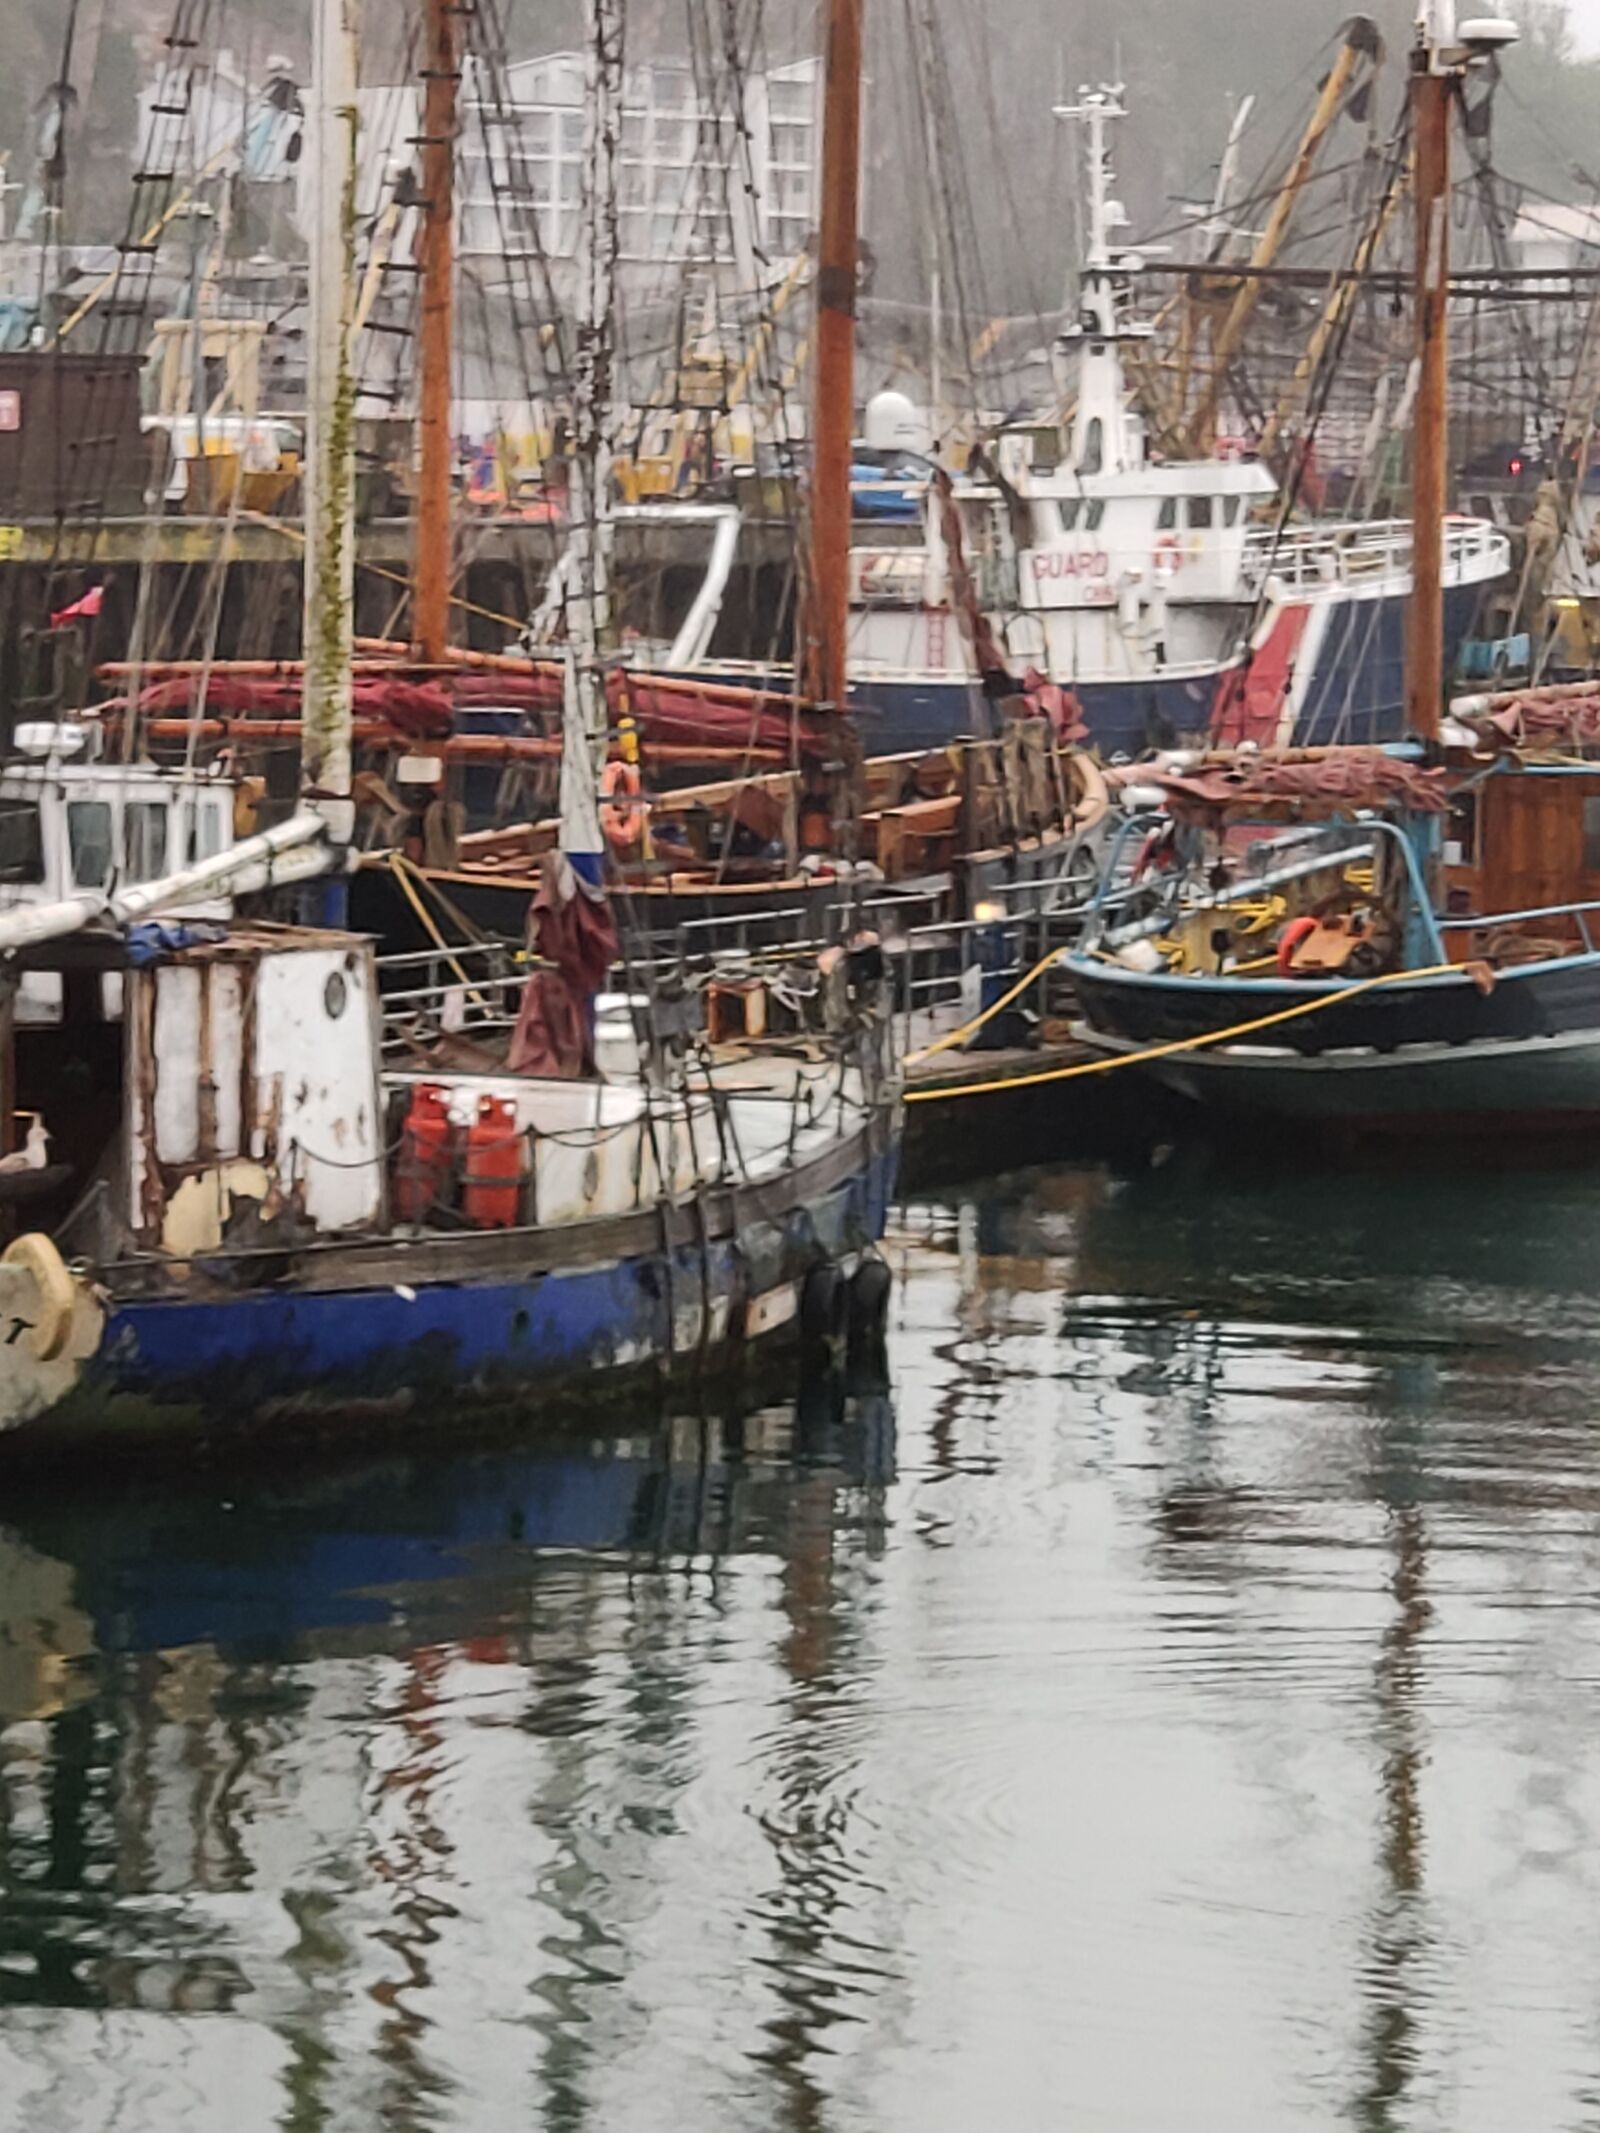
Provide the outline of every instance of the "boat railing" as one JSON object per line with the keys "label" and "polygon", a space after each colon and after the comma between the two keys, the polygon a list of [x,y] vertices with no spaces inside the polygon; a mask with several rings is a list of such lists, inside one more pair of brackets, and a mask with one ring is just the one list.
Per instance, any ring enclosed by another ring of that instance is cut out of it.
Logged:
{"label": "boat railing", "polygon": [[1539,922],[1566,920],[1575,922],[1587,953],[1595,952],[1596,944],[1592,919],[1600,910],[1600,901],[1584,901],[1504,912],[1461,914],[1442,917],[1437,922],[1440,935],[1464,931],[1475,932]]}
{"label": "boat railing", "polygon": [[[1168,818],[1149,814],[1132,817],[1123,827],[1114,845],[1088,917],[1089,944],[1112,952],[1157,937],[1198,914],[1247,902],[1314,875],[1372,862],[1380,835],[1394,836],[1411,870],[1410,848],[1394,826],[1378,819],[1332,825],[1310,835],[1308,849],[1297,839],[1285,856],[1244,872],[1219,888],[1188,870],[1140,875],[1137,857],[1145,838]],[[1280,853],[1286,849],[1280,840],[1273,841]]]}
{"label": "boat railing", "polygon": [[[1391,520],[1338,526],[1314,525],[1252,529],[1246,538],[1242,568],[1247,585],[1258,591],[1270,576],[1295,589],[1333,584],[1355,587],[1383,576],[1409,573],[1413,546],[1409,520]],[[1446,578],[1474,563],[1506,567],[1510,554],[1504,534],[1479,518],[1448,521],[1443,541]]]}
{"label": "boat railing", "polygon": [[759,962],[762,958],[814,951],[821,945],[845,939],[864,928],[897,935],[936,913],[944,896],[943,884],[916,886],[874,884],[853,894],[848,883],[839,883],[839,893],[820,907],[812,900],[745,914],[714,914],[650,930],[627,945],[625,961],[630,978],[640,979],[672,972],[696,971]]}
{"label": "boat railing", "polygon": [[492,941],[384,955],[378,959],[384,1058],[391,1059],[449,1034],[484,1039],[515,1026],[526,976],[533,964],[505,942]]}

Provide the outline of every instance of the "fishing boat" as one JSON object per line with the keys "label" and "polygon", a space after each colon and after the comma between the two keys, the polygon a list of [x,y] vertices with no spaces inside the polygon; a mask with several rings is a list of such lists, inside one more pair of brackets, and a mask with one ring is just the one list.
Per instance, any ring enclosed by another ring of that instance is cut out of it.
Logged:
{"label": "fishing boat", "polygon": [[[1600,800],[1600,763],[1546,757],[1462,736],[1436,768],[1385,751],[1328,751],[1242,762],[1222,757],[1154,780],[1167,801],[1162,816],[1129,823],[1077,951],[1065,959],[1079,1002],[1077,1033],[1105,1060],[1127,1061],[1195,1102],[1230,1114],[1419,1133],[1566,1127],[1600,1121],[1600,953],[1595,946],[1600,874],[1590,826]],[[1154,866],[1141,872],[1132,856],[1153,840]]]}
{"label": "fishing boat", "polygon": [[[563,724],[563,841],[547,863],[535,958],[515,970],[446,956],[442,978],[385,983],[373,942],[338,925],[351,856],[353,449],[348,422],[353,272],[341,205],[357,154],[356,43],[344,0],[319,0],[314,19],[312,325],[301,801],[291,819],[142,884],[109,880],[0,912],[0,1209],[12,1234],[0,1262],[8,1336],[0,1362],[0,1429],[49,1443],[145,1430],[280,1431],[302,1421],[385,1423],[450,1399],[511,1400],[532,1386],[586,1398],[648,1373],[715,1375],[765,1344],[798,1339],[821,1355],[882,1317],[888,1276],[874,1254],[895,1172],[898,1104],[876,944],[860,937],[812,971],[791,964],[780,988],[742,987],[737,1029],[706,995],[658,1015],[649,999],[625,1005],[611,1043],[596,1000],[618,948],[602,875],[595,769],[598,663],[571,661]],[[16,1000],[30,975],[59,979],[64,1015],[48,1054],[17,1029]],[[618,32],[613,0],[597,0],[590,123],[614,119]],[[297,877],[302,923],[200,913],[271,885],[278,865]],[[429,0],[430,33],[449,33],[449,0]]]}
{"label": "fishing boat", "polygon": [[[972,727],[974,680],[981,680],[960,598],[969,577],[1006,665],[1070,692],[1090,742],[1106,756],[1135,755],[1196,740],[1282,746],[1394,740],[1404,732],[1403,624],[1412,585],[1412,528],[1406,521],[1293,522],[1266,464],[1241,452],[1155,459],[1133,400],[1127,361],[1151,336],[1128,303],[1143,266],[1138,252],[1119,240],[1127,216],[1115,197],[1108,129],[1126,114],[1119,89],[1083,91],[1071,112],[1088,137],[1088,240],[1077,319],[1059,343],[1073,409],[1068,431],[1030,427],[1001,432],[983,474],[927,484],[921,540],[859,537],[852,559],[856,597],[851,643],[851,697],[869,749],[884,753],[934,745]],[[1458,515],[1439,529],[1446,663],[1469,632],[1484,595],[1510,568],[1510,541],[1492,522]],[[751,679],[748,669],[710,667],[714,679]]]}
{"label": "fishing boat", "polygon": [[[1133,1064],[1202,1104],[1233,1114],[1405,1131],[1560,1129],[1600,1119],[1600,958],[1594,926],[1600,883],[1600,766],[1588,760],[1594,700],[1548,698],[1458,702],[1444,723],[1444,572],[1419,569],[1408,610],[1407,695],[1412,749],[1237,754],[1156,774],[1167,805],[1114,855],[1081,944],[1066,960],[1083,1006],[1079,1032],[1109,1063]],[[1498,18],[1455,23],[1446,4],[1423,16],[1413,57],[1411,106],[1417,210],[1417,404],[1412,489],[1416,556],[1436,556],[1445,503],[1449,144],[1451,104],[1461,77],[1516,34]]]}

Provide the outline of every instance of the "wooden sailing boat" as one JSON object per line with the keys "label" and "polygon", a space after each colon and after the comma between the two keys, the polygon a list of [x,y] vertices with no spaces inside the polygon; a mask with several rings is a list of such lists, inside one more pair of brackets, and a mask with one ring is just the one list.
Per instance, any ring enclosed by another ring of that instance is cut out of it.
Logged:
{"label": "wooden sailing boat", "polygon": [[[59,1074],[38,1102],[63,1158],[29,1202],[37,1227],[11,1239],[0,1262],[0,1296],[14,1331],[0,1354],[0,1428],[50,1439],[138,1428],[275,1433],[301,1420],[443,1415],[463,1400],[510,1400],[531,1384],[585,1396],[633,1373],[724,1372],[762,1344],[798,1335],[819,1347],[882,1317],[886,1282],[869,1255],[884,1223],[897,1150],[897,1088],[886,1065],[879,960],[867,950],[832,972],[814,1025],[766,1043],[702,1043],[692,1068],[661,1037],[614,1077],[518,1073],[496,1024],[504,983],[458,957],[431,1002],[417,982],[386,1000],[372,941],[329,924],[165,928],[134,923],[240,877],[284,848],[311,849],[330,922],[349,858],[352,715],[350,353],[353,281],[345,208],[356,162],[356,0],[316,0],[309,544],[302,807],[288,826],[143,890],[0,916],[0,1096],[9,1137],[18,1100],[13,1004],[21,970],[118,981],[121,1019],[66,1017]],[[567,722],[568,865],[584,861],[581,802],[594,735],[580,714]],[[594,983],[574,959],[531,980],[523,1004],[554,977],[581,1041]],[[418,1005],[459,1024],[448,1044],[418,1045]]]}
{"label": "wooden sailing boat", "polygon": [[[996,742],[930,750],[864,765],[847,709],[846,651],[850,625],[851,462],[860,142],[861,0],[845,0],[829,14],[812,412],[814,459],[805,520],[800,677],[781,694],[629,669],[605,657],[610,452],[595,427],[609,390],[609,361],[596,362],[609,327],[609,275],[597,282],[593,248],[579,264],[587,315],[579,322],[575,417],[572,583],[599,567],[597,599],[568,598],[569,640],[563,661],[454,651],[444,631],[446,588],[433,582],[415,632],[420,657],[478,671],[486,686],[542,691],[547,708],[575,681],[594,746],[608,725],[618,730],[603,776],[615,789],[601,815],[608,877],[624,891],[637,932],[660,939],[689,922],[701,928],[781,914],[788,931],[821,940],[867,905],[904,904],[903,884],[916,884],[919,906],[959,915],[1011,881],[1049,881],[1061,872],[1080,832],[1105,814],[1105,791],[1094,768],[1060,743],[1043,717],[1018,720]],[[462,835],[451,850],[404,850],[401,883],[389,854],[374,854],[352,887],[358,921],[420,948],[439,927],[459,938],[459,922],[501,938],[520,936],[543,856],[561,842],[561,819],[554,809],[545,819]],[[722,739],[738,773],[712,784],[677,785],[671,759],[709,731]],[[424,339],[424,439],[448,423],[449,370],[439,327]],[[449,552],[448,484],[423,472],[418,556]],[[430,74],[429,139],[453,133],[447,29],[437,32]],[[424,248],[425,319],[449,303],[447,248]],[[607,180],[596,159],[608,136],[591,133],[590,183],[603,197]],[[474,737],[459,735],[435,751],[440,768]],[[446,194],[443,176],[428,178],[429,207]],[[641,795],[641,761],[656,790]],[[594,40],[605,44],[604,10]],[[430,914],[418,920],[419,889]]]}
{"label": "wooden sailing boat", "polygon": [[1460,77],[1517,32],[1493,17],[1455,24],[1448,0],[1434,0],[1421,18],[1412,63],[1418,385],[1413,480],[1415,582],[1407,640],[1407,702],[1418,746],[1410,760],[1372,749],[1209,759],[1185,774],[1157,776],[1169,809],[1138,864],[1130,840],[1113,860],[1080,950],[1067,959],[1082,1005],[1081,1035],[1107,1057],[1136,1064],[1198,1102],[1236,1113],[1405,1130],[1545,1128],[1600,1121],[1600,955],[1593,923],[1600,904],[1600,765],[1574,759],[1558,706],[1540,705],[1546,735],[1566,742],[1560,762],[1535,760],[1539,721],[1518,726],[1515,699],[1445,723],[1440,533],[1445,507],[1449,130]]}

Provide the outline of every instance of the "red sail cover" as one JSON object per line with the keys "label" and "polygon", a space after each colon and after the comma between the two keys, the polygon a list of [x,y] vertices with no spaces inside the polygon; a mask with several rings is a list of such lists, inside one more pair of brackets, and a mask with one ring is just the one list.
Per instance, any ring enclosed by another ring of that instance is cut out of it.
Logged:
{"label": "red sail cover", "polygon": [[507,1056],[511,1072],[561,1079],[584,1079],[594,1075],[593,1004],[618,953],[618,939],[605,891],[584,882],[561,852],[548,852],[541,858],[539,885],[529,907],[528,938],[530,949],[550,967],[536,970],[529,976]]}
{"label": "red sail cover", "polygon": [[[749,746],[826,762],[837,752],[835,716],[795,705],[789,696],[746,688],[615,670],[608,676],[607,693],[613,716],[632,715],[643,741],[724,749]],[[559,667],[543,665],[531,672],[465,671],[445,679],[420,682],[400,676],[358,674],[353,686],[356,717],[388,723],[404,740],[444,740],[452,733],[456,709],[500,707],[534,713],[559,711],[563,684]],[[301,685],[299,677],[269,678],[223,673],[212,674],[205,691],[206,710],[218,714],[294,719],[300,711]],[[151,683],[138,694],[138,710],[143,717],[187,712],[198,693],[199,675],[185,674]]]}

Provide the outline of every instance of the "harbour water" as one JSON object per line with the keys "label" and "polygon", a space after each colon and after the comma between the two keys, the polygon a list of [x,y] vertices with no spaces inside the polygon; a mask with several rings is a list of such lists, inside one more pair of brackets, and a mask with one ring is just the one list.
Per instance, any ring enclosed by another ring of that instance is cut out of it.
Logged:
{"label": "harbour water", "polygon": [[8,1480],[0,1520],[0,2133],[358,2128],[943,2133],[945,2128],[1577,2130],[1600,2114],[1600,1766],[1600,1336],[1593,1309],[1600,1175],[1572,1169],[1250,1169],[1187,1152],[1149,1169],[1038,1171],[901,1210],[889,1388],[727,1416],[639,1417],[626,1437],[595,1438],[539,1416],[524,1440],[226,1472]]}

